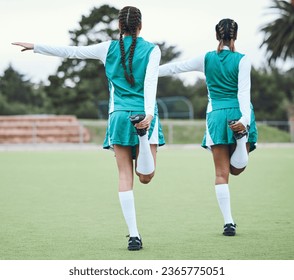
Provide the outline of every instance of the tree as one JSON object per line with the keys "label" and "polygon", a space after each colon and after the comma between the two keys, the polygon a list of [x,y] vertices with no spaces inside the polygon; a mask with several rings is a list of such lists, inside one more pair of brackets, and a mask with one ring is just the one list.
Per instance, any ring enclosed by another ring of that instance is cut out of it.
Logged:
{"label": "tree", "polygon": [[[276,62],[277,59],[280,58],[285,61],[288,59],[293,59],[294,57],[294,0],[292,0],[289,2],[283,1],[273,0],[273,6],[270,7],[270,9],[274,10],[278,15],[277,19],[261,28],[261,31],[265,33],[265,37],[261,45],[261,47],[265,45],[269,56],[268,61],[269,65],[272,65],[272,62]],[[291,138],[294,139],[294,113],[293,93],[290,93],[290,99],[286,100],[287,104],[287,112],[289,117],[290,129],[293,134]],[[289,93],[285,95],[288,97]],[[287,73],[291,73],[291,70]],[[293,80],[293,74],[291,79]]]}
{"label": "tree", "polygon": [[257,120],[261,121],[266,120],[272,120],[287,121],[287,107],[285,93],[285,82],[284,75],[279,72],[278,69],[271,69],[270,71],[266,69],[262,69],[256,70],[254,67],[252,70],[252,88],[251,90],[252,102],[254,105],[255,115]]}
{"label": "tree", "polygon": [[17,102],[27,104],[30,102],[31,92],[31,85],[29,81],[25,80],[24,76],[19,73],[13,69],[14,68],[10,65],[4,72],[4,74],[0,82],[1,94],[5,96],[7,101],[10,102]]}
{"label": "tree", "polygon": [[0,79],[0,115],[25,114],[29,114],[38,113],[42,112],[45,108],[47,104],[45,93],[43,92],[41,87],[37,88],[34,88],[34,85],[21,74],[14,70],[11,65],[4,71],[4,75]]}
{"label": "tree", "polygon": [[277,19],[267,24],[261,28],[261,31],[265,33],[264,39],[260,47],[266,46],[268,54],[269,55],[268,60],[269,64],[276,61],[279,57],[284,60],[294,58],[294,0],[290,2],[275,0],[273,0],[273,5],[269,9],[274,12],[278,14]]}

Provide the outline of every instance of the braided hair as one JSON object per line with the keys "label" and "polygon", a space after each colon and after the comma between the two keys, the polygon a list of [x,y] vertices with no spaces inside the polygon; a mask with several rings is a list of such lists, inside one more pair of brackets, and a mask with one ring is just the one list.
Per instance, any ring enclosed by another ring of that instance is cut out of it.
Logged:
{"label": "braided hair", "polygon": [[[134,86],[135,82],[134,78],[133,73],[132,63],[136,45],[137,39],[137,31],[141,26],[141,22],[142,18],[140,10],[137,7],[127,6],[120,10],[118,18],[120,27],[120,38],[119,40],[121,56],[121,61],[124,71],[124,75],[128,83]],[[130,47],[130,51],[128,63],[129,69],[127,69],[126,62],[126,57],[123,39],[123,34],[127,34],[132,36],[132,42]]]}
{"label": "braided hair", "polygon": [[217,40],[219,41],[219,46],[218,44],[217,52],[220,52],[225,44],[229,44],[229,46],[230,50],[234,52],[235,51],[235,47],[234,42],[235,41],[237,37],[238,25],[234,20],[230,19],[226,18],[228,19],[222,19],[215,27]]}

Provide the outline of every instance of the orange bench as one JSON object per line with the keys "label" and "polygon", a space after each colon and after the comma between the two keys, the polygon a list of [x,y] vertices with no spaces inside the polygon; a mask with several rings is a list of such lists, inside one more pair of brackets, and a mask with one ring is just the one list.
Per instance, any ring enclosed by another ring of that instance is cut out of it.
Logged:
{"label": "orange bench", "polygon": [[35,116],[0,116],[0,143],[13,143],[17,144],[24,143],[85,143],[90,141],[90,134],[88,130],[80,124],[75,116],[62,116],[48,115]]}

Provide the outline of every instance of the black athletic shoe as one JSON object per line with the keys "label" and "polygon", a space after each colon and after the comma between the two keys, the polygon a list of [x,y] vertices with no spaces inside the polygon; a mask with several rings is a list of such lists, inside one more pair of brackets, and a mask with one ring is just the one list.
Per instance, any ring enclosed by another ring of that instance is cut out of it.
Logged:
{"label": "black athletic shoe", "polygon": [[142,249],[142,239],[141,239],[137,237],[129,237],[128,244],[128,250],[133,251],[139,250]]}
{"label": "black athletic shoe", "polygon": [[[244,130],[240,132],[235,132],[234,130],[233,135],[236,141],[237,140],[238,140],[245,136],[247,137],[248,135],[249,126],[246,126],[248,127]],[[229,126],[234,124],[234,123],[238,121],[239,120],[232,120],[228,121],[228,124]]]}
{"label": "black athletic shoe", "polygon": [[236,233],[236,224],[228,223],[230,224],[225,224],[224,227],[223,235],[228,236],[234,236]]}
{"label": "black athletic shoe", "polygon": [[[138,114],[136,115],[130,116],[129,118],[133,125],[134,125],[142,121],[145,117],[145,115],[143,114]],[[147,129],[138,129],[136,128],[137,133],[139,136],[143,136],[147,133]]]}

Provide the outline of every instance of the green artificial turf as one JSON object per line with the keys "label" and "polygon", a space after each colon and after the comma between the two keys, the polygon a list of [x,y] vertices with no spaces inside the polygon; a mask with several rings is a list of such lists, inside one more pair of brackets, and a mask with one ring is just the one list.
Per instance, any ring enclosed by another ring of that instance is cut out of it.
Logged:
{"label": "green artificial turf", "polygon": [[128,232],[120,208],[117,190],[117,169],[113,152],[106,151],[64,151],[0,152],[0,249],[0,260],[130,260],[134,259],[175,260],[277,260],[294,259],[294,193],[293,176],[294,148],[275,148],[259,148],[250,155],[249,164],[245,172],[237,177],[230,177],[230,186],[233,216],[238,226],[236,237],[226,237],[222,235],[223,220],[218,207],[214,190],[214,169],[211,154],[203,149],[162,148],[158,150],[156,175],[150,185],[143,185],[135,178],[135,192],[138,227],[143,239],[143,250],[131,253],[126,249]]}

